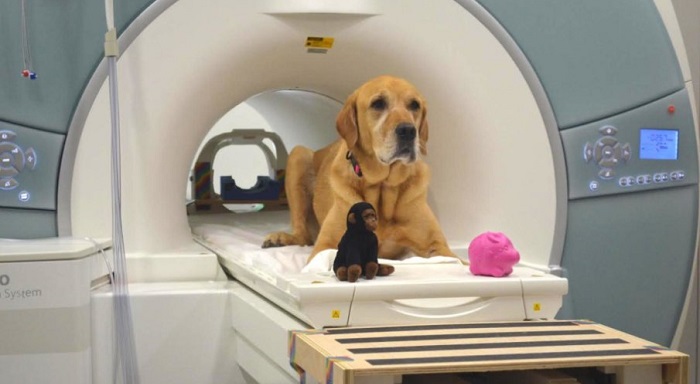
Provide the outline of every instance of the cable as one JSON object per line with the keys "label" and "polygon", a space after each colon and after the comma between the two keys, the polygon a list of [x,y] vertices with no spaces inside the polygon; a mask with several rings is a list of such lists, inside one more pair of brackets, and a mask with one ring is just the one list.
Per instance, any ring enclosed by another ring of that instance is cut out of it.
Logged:
{"label": "cable", "polygon": [[27,28],[27,21],[26,0],[21,0],[21,41],[23,57],[23,63],[24,67],[21,73],[22,77],[28,78],[34,81],[37,77],[36,73],[33,70],[33,65],[32,61],[28,35]]}
{"label": "cable", "polygon": [[85,237],[85,239],[93,243],[102,257],[108,272],[108,278],[111,285],[114,285],[114,272],[111,264],[110,263],[104,248],[94,239],[90,237]]}
{"label": "cable", "polygon": [[[123,236],[121,209],[121,187],[120,132],[117,67],[118,47],[116,30],[114,26],[114,9],[112,0],[105,0],[105,4],[107,31],[105,35],[105,56],[108,62],[109,70],[109,83],[111,122],[111,139],[112,209],[112,232],[115,268],[114,269],[113,300],[114,308],[117,354],[121,365],[122,381],[127,384],[140,384],[134,337],[132,315],[128,288],[127,269]],[[117,381],[116,373],[113,380]]]}

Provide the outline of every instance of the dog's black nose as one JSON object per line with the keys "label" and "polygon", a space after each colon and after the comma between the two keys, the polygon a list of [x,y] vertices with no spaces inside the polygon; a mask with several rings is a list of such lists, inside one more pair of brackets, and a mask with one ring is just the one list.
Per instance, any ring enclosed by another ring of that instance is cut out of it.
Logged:
{"label": "dog's black nose", "polygon": [[416,135],[416,129],[414,125],[410,123],[400,123],[395,130],[396,136],[401,140],[409,141],[415,139]]}

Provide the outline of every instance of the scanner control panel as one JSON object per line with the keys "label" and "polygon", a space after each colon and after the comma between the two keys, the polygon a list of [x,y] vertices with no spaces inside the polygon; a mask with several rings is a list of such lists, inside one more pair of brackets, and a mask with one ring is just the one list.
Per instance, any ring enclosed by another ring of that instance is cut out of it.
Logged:
{"label": "scanner control panel", "polygon": [[671,187],[698,183],[697,154],[694,149],[696,140],[690,105],[686,90],[674,94],[633,110],[596,122],[562,131],[561,135],[564,146],[569,177],[569,195],[571,199]]}
{"label": "scanner control panel", "polygon": [[5,123],[0,123],[0,207],[43,209],[55,210],[57,175],[64,138],[62,135]]}
{"label": "scanner control panel", "polygon": [[[37,156],[34,148],[30,147],[25,150],[15,143],[16,133],[9,130],[0,131],[0,189],[7,191],[19,189],[20,184],[15,177],[25,170],[35,170],[37,162]],[[28,201],[30,197],[29,191],[22,191],[17,197],[22,201]]]}

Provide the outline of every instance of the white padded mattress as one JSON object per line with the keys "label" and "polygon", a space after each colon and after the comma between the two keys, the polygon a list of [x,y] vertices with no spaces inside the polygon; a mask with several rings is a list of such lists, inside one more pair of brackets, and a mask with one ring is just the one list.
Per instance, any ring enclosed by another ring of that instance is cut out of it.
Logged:
{"label": "white padded mattress", "polygon": [[[379,260],[396,266],[396,270],[392,275],[371,280],[360,279],[357,283],[339,282],[331,269],[336,250],[322,251],[306,266],[312,246],[292,246],[262,249],[261,245],[266,233],[288,229],[288,210],[250,213],[205,214],[191,216],[190,221],[194,238],[217,255],[223,268],[234,278],[311,326],[318,328],[335,326],[467,321],[521,320],[527,318],[551,318],[556,314],[567,291],[567,280],[528,267],[516,266],[512,274],[502,278],[475,276],[456,258],[439,256],[428,258],[414,256],[399,260]],[[452,247],[460,255],[467,249]]]}

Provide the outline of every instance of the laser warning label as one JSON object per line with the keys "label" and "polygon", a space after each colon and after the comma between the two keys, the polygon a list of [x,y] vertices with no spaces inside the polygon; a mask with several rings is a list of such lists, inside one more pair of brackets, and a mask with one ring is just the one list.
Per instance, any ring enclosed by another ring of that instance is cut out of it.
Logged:
{"label": "laser warning label", "polygon": [[333,47],[334,42],[334,38],[330,37],[315,37],[311,36],[306,38],[305,46],[309,52],[317,52],[324,53]]}

